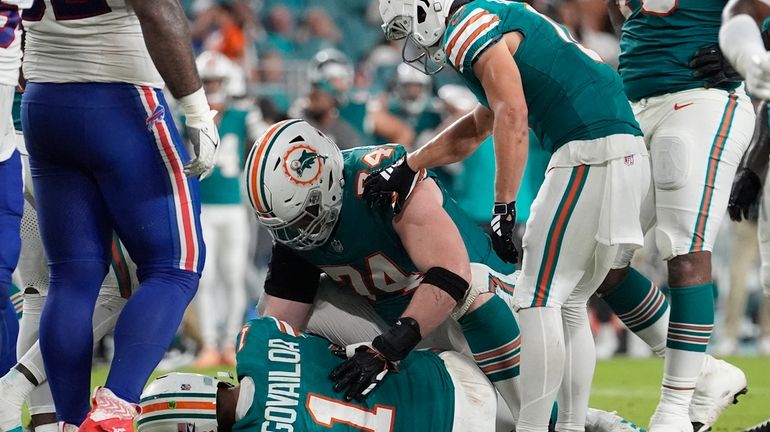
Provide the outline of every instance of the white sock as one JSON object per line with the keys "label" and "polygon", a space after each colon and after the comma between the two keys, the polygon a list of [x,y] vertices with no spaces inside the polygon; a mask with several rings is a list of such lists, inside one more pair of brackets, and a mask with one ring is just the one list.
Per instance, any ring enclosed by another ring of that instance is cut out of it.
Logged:
{"label": "white sock", "polygon": [[665,354],[668,331],[670,308],[667,308],[663,315],[655,323],[644,329],[636,332],[635,334],[645,342],[655,354],[663,358]]}
{"label": "white sock", "polygon": [[520,384],[520,376],[494,382],[493,384],[498,392],[502,397],[511,412],[514,422],[514,424],[517,423],[517,419],[520,409],[521,400],[520,399],[520,392],[519,388]]}
{"label": "white sock", "polygon": [[17,343],[17,357],[20,358],[36,343],[39,337],[38,331],[41,312],[45,302],[46,297],[38,293],[24,293],[24,300],[23,313],[19,325],[19,333]]}
{"label": "white sock", "polygon": [[[48,381],[45,381],[31,392],[27,400],[30,414],[34,415],[51,413],[55,413],[55,407],[48,383]],[[56,425],[54,422],[53,426],[55,429]]]}
{"label": "white sock", "polygon": [[8,431],[16,427],[20,426],[22,405],[29,394],[35,387],[23,374],[13,367],[7,374],[0,379],[0,401],[2,404],[0,411],[0,429]]}
{"label": "white sock", "polygon": [[586,306],[572,307],[562,306],[562,314],[565,342],[565,358],[564,375],[558,395],[558,403],[559,411],[556,429],[561,432],[584,432],[592,380],[596,359],[596,355],[593,337],[588,319]]}
{"label": "white sock", "polygon": [[695,386],[703,365],[705,353],[667,348],[665,358],[663,384],[658,408],[677,415],[685,417],[689,416],[688,412]]}
{"label": "white sock", "polygon": [[520,378],[521,408],[517,426],[517,432],[541,432],[547,429],[553,405],[564,374],[565,349],[561,310],[558,308],[544,307],[523,309],[519,311],[519,323],[521,330],[521,373]]}

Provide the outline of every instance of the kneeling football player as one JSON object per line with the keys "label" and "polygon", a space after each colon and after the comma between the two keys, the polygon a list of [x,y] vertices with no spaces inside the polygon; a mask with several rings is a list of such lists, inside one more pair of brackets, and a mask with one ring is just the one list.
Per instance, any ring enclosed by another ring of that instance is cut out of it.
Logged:
{"label": "kneeling football player", "polygon": [[[357,347],[348,361],[330,371],[337,391],[345,391],[345,399],[362,401],[398,362],[405,359],[423,338],[431,334],[451,316],[458,322],[477,364],[504,398],[514,418],[518,415],[519,329],[510,308],[494,291],[514,269],[500,260],[493,250],[490,238],[464,214],[430,173],[423,170],[412,186],[411,194],[397,218],[391,205],[371,205],[361,198],[365,178],[374,170],[390,164],[405,154],[403,147],[396,145],[357,148],[341,151],[333,141],[305,122],[297,119],[276,123],[257,141],[247,160],[245,179],[248,196],[260,223],[268,229],[276,241],[262,303],[263,315],[276,317],[303,331],[312,312],[321,274],[325,273],[340,289],[352,291],[366,299],[390,327],[378,336]],[[481,273],[472,283],[472,273]]]}

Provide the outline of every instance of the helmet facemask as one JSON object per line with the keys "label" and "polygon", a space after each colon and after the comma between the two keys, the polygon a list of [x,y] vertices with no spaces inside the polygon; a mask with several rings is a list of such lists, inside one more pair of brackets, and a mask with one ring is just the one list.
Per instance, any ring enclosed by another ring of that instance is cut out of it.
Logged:
{"label": "helmet facemask", "polygon": [[317,188],[309,193],[300,213],[291,221],[274,225],[264,224],[275,240],[295,250],[309,250],[323,245],[329,238],[333,232],[338,219],[340,210],[338,206],[326,207],[322,206],[322,191]]}
{"label": "helmet facemask", "polygon": [[448,6],[444,6],[447,1],[427,0],[380,0],[380,10],[384,23],[382,27],[387,40],[406,40],[402,49],[402,58],[405,63],[428,75],[436,74],[443,68],[446,56],[440,46],[443,35],[446,28],[445,21]]}

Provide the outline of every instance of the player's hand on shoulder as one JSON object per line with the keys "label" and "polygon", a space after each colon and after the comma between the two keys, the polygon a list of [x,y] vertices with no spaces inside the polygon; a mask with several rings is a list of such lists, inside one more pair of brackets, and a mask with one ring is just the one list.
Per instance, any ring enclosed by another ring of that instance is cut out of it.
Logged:
{"label": "player's hand on shoulder", "polygon": [[393,164],[375,171],[364,181],[364,186],[363,197],[371,206],[386,205],[392,205],[396,214],[400,213],[410,194],[418,182],[425,178],[427,170],[421,169],[415,172],[408,164],[404,155]]}
{"label": "player's hand on shoulder", "polygon": [[330,373],[329,377],[335,384],[333,389],[337,392],[345,390],[345,399],[363,401],[379,384],[391,370],[397,370],[398,362],[406,357],[422,339],[419,325],[417,321],[410,317],[401,317],[396,324],[382,334],[378,336],[370,343],[364,343],[349,345],[344,348],[333,349],[334,354],[348,359],[339,365]]}
{"label": "player's hand on shoulder", "polygon": [[518,263],[519,259],[519,254],[513,242],[516,220],[516,214],[515,201],[508,203],[494,203],[493,215],[490,223],[492,234],[491,236],[492,240],[493,248],[499,257],[504,261],[514,264]]}
{"label": "player's hand on shoulder", "polygon": [[216,158],[220,140],[219,134],[214,119],[217,113],[209,107],[205,94],[202,88],[192,94],[184,97],[179,100],[182,109],[185,115],[185,126],[193,154],[192,159],[184,167],[184,171],[187,176],[194,176],[203,179],[212,171],[216,163]]}
{"label": "player's hand on shoulder", "polygon": [[389,371],[397,368],[397,363],[387,359],[369,343],[359,343],[342,348],[338,347],[332,349],[335,355],[348,358],[330,373],[329,377],[334,383],[334,392],[340,392],[345,390],[345,399],[349,401],[354,399],[358,401],[364,401],[368,395],[384,378]]}
{"label": "player's hand on shoulder", "polygon": [[758,201],[762,186],[759,176],[749,168],[743,168],[738,171],[733,182],[732,188],[728,204],[728,213],[733,221],[739,222],[743,219],[747,220],[751,219],[752,211]]}
{"label": "player's hand on shoulder", "polygon": [[712,88],[726,83],[743,81],[743,79],[724,56],[718,45],[710,45],[702,48],[695,52],[689,62],[689,66],[692,70],[692,77],[704,80],[705,88]]}
{"label": "player's hand on shoulder", "polygon": [[756,98],[764,100],[770,100],[770,52],[767,52],[762,55],[753,58],[747,72],[745,77],[746,89],[750,95]]}

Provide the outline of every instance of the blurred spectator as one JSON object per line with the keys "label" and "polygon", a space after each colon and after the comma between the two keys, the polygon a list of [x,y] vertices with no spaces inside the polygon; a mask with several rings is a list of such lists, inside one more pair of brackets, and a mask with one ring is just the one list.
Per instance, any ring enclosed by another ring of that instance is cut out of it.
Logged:
{"label": "blurred spectator", "polygon": [[301,58],[308,59],[312,58],[315,54],[322,50],[329,48],[333,48],[341,41],[341,33],[323,9],[315,8],[306,11],[303,18],[297,37],[297,56]]}
{"label": "blurred spectator", "polygon": [[315,83],[307,99],[307,105],[301,113],[301,117],[330,137],[342,149],[354,148],[363,145],[360,135],[357,132],[350,124],[340,117],[337,108],[337,103],[336,92],[329,81],[322,80]]}
{"label": "blurred spectator", "polygon": [[271,9],[267,15],[266,24],[267,36],[264,42],[260,47],[262,49],[268,49],[277,51],[286,56],[291,57],[295,54],[296,48],[294,38],[294,30],[295,26],[293,17],[290,10],[284,6],[276,6]]}
{"label": "blurred spectator", "polygon": [[[716,348],[717,352],[721,355],[734,355],[738,353],[743,335],[744,324],[746,320],[749,297],[748,281],[749,277],[758,266],[759,253],[756,221],[747,220],[740,223],[733,223],[733,249],[729,263],[730,273],[730,287],[725,307],[726,308],[723,331],[721,333],[720,341]],[[764,295],[759,295],[759,300],[757,306],[757,322],[758,326],[757,343],[759,353],[763,355],[770,355],[770,302]]]}
{"label": "blurred spectator", "polygon": [[435,135],[437,127],[442,123],[442,114],[440,101],[433,96],[431,77],[420,72],[406,64],[401,63],[397,68],[394,90],[389,98],[387,108],[389,112],[407,123],[414,131],[417,136],[414,147],[419,147]]}
{"label": "blurred spectator", "polygon": [[328,49],[320,52],[310,61],[309,72],[310,81],[317,87],[332,93],[337,103],[337,109],[340,117],[356,130],[364,143],[374,144],[377,137],[383,141],[404,144],[408,149],[412,146],[415,136],[413,129],[407,124],[388,112],[380,99],[370,98],[369,92],[353,92],[354,74],[352,63],[346,55],[336,49]]}
{"label": "blurred spectator", "polygon": [[290,106],[291,102],[286,86],[285,77],[287,73],[284,58],[279,51],[269,51],[262,54],[260,58],[258,71],[259,83],[257,90],[258,94],[267,98],[272,101],[278,111],[282,112],[286,112]]}
{"label": "blurred spectator", "polygon": [[559,0],[555,8],[556,20],[563,24],[578,41],[587,48],[597,52],[602,59],[614,68],[618,66],[619,46],[617,38],[612,34],[605,32],[599,23],[607,20],[606,7],[602,4],[603,9],[601,15],[597,17],[595,9],[590,7],[594,3],[584,0]]}

